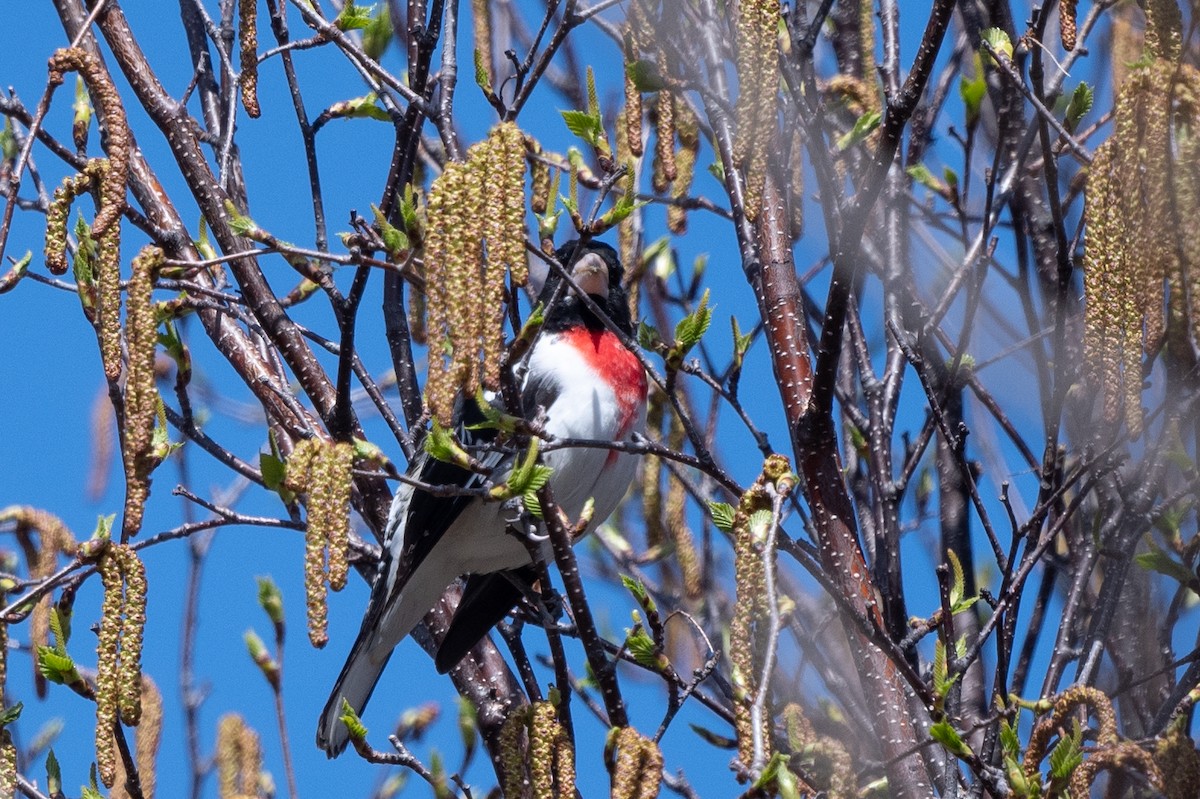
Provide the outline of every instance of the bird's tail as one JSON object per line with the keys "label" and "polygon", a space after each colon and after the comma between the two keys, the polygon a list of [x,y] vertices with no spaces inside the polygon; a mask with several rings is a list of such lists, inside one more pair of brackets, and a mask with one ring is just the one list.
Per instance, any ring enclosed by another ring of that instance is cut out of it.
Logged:
{"label": "bird's tail", "polygon": [[359,635],[335,683],[320,718],[317,733],[317,744],[330,758],[337,757],[346,747],[349,740],[349,731],[341,719],[344,699],[356,713],[361,715],[391,655],[394,645],[372,646],[375,631],[364,629]]}
{"label": "bird's tail", "polygon": [[341,719],[343,698],[360,716],[395,646],[411,632],[458,574],[457,564],[440,556],[441,549],[435,548],[409,579],[403,580],[403,590],[395,591],[395,580],[388,581],[386,571],[374,584],[369,605],[356,640],[336,682],[320,718],[317,733],[317,744],[331,758],[339,755],[349,742],[349,732]]}

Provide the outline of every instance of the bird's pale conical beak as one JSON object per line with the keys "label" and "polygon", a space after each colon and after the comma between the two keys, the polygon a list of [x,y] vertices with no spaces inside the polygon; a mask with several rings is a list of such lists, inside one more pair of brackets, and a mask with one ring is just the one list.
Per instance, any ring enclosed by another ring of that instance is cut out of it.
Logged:
{"label": "bird's pale conical beak", "polygon": [[576,284],[587,294],[607,298],[608,292],[608,266],[597,253],[587,253],[576,262],[572,269],[572,277]]}

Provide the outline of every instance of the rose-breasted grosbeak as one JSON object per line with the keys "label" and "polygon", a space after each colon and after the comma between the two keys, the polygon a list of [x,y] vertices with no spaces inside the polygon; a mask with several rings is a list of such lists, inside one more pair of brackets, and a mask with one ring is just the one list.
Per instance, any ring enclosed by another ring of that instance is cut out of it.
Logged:
{"label": "rose-breasted grosbeak", "polygon": [[[468,574],[462,598],[434,661],[440,673],[448,671],[519,601],[522,586],[534,581],[528,546],[505,530],[513,512],[503,504],[469,496],[435,496],[404,483],[391,505],[381,561],[361,629],[320,718],[316,742],[331,757],[339,755],[349,740],[341,719],[343,698],[361,714],[395,646],[410,633],[454,580]],[[555,438],[627,441],[645,428],[647,378],[639,361],[570,288],[550,303],[563,279],[552,270],[538,298],[547,308],[542,332],[529,353],[522,395],[525,414],[532,418],[544,411],[544,431]],[[615,509],[631,481],[636,465],[634,456],[607,448],[561,448],[543,453],[556,501],[571,519],[579,517],[589,497],[594,503],[590,532]],[[620,282],[624,274],[614,249],[602,243],[570,241],[558,250],[555,257],[569,268],[574,281],[626,335],[633,332],[627,296]],[[408,473],[425,484],[481,487],[485,477],[422,454],[411,463]],[[495,437],[496,430],[469,429],[483,418],[473,401],[465,401],[456,431],[465,445],[479,445]],[[479,458],[501,479],[514,459],[492,452]],[[542,544],[542,558],[550,559],[549,543]]]}

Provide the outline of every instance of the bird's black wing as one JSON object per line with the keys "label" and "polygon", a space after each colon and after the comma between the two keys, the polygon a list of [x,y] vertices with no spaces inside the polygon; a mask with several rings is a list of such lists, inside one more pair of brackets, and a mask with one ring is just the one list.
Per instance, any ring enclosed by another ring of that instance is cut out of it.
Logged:
{"label": "bird's black wing", "polygon": [[[532,566],[514,570],[469,576],[464,592],[445,637],[436,655],[435,664],[440,674],[449,671],[500,621],[512,610],[521,597],[520,584],[531,585],[537,576]],[[523,390],[524,411],[528,414],[535,414],[538,408],[550,408],[560,391],[560,387],[554,378],[528,375]]]}
{"label": "bird's black wing", "polygon": [[[409,485],[401,489],[407,496],[398,493],[396,502],[407,502],[393,521],[392,535],[402,533],[404,537],[396,578],[391,588],[392,595],[399,593],[436,544],[468,505],[480,498],[467,495],[438,496]],[[454,464],[440,461],[423,452],[412,464],[408,474],[424,483],[431,485],[460,485],[466,488],[480,488],[487,477]],[[468,451],[495,441],[498,431],[494,428],[470,429],[487,421],[473,399],[466,399],[456,414],[456,433],[459,440]],[[486,452],[476,456],[483,466],[494,469],[507,457],[498,452]],[[385,542],[380,574],[386,574],[391,568],[392,547]]]}
{"label": "bird's black wing", "polygon": [[531,585],[536,578],[536,572],[531,565],[514,570],[469,576],[461,599],[449,628],[436,654],[435,665],[439,673],[445,673],[456,666],[469,651],[498,623],[509,613],[521,598],[522,592],[521,585]]}
{"label": "bird's black wing", "polygon": [[522,392],[522,401],[526,418],[532,419],[539,409],[549,409],[560,394],[561,388],[557,379],[554,375],[540,375],[528,374]]}

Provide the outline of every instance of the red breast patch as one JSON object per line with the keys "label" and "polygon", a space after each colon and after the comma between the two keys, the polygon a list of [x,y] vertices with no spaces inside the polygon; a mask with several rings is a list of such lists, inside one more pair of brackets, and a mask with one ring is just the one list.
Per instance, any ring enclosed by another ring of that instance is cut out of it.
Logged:
{"label": "red breast patch", "polygon": [[[645,399],[647,387],[646,375],[639,359],[623,345],[618,337],[608,330],[593,331],[580,327],[564,331],[565,340],[584,357],[590,367],[598,373],[613,389],[619,408],[619,423],[615,438],[622,439],[627,435]],[[610,460],[615,460],[616,452],[610,454]]]}

